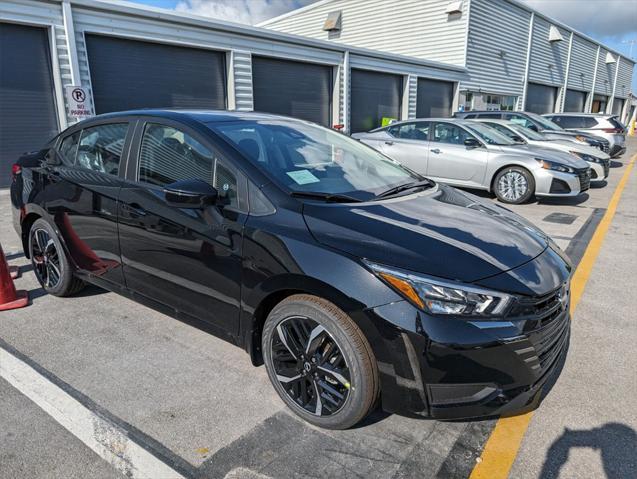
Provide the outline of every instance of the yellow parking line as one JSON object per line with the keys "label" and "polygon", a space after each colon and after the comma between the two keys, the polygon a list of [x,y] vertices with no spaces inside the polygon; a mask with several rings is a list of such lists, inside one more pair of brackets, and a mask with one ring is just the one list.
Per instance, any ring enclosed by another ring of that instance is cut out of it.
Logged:
{"label": "yellow parking line", "polygon": [[[481,457],[481,461],[477,463],[471,474],[469,479],[503,479],[508,477],[511,468],[519,450],[522,441],[534,412],[529,412],[515,417],[500,418],[486,443]],[[580,300],[604,239],[615,214],[619,201],[637,157],[637,153],[631,159],[619,183],[614,192],[607,209],[594,234],[573,276],[571,284],[571,313],[573,313]]]}

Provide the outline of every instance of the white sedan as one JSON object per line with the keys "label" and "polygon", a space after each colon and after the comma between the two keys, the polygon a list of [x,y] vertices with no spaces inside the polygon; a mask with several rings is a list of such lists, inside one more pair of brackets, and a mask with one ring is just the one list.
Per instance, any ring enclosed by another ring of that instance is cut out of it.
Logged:
{"label": "white sedan", "polygon": [[510,121],[495,119],[477,119],[471,121],[478,121],[486,124],[504,134],[517,143],[556,150],[570,153],[577,156],[587,162],[591,168],[591,182],[602,182],[608,177],[610,168],[610,156],[602,151],[600,149],[565,139],[553,139],[523,126]]}

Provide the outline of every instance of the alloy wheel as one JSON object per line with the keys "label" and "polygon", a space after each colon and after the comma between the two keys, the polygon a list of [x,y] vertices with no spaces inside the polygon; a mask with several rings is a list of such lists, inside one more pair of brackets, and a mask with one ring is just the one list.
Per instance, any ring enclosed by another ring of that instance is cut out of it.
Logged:
{"label": "alloy wheel", "polygon": [[351,388],[349,367],[339,345],[324,327],[310,318],[299,316],[293,316],[285,319],[278,324],[272,336],[272,361],[277,379],[286,393],[299,407],[316,416],[328,416],[336,413],[345,405]]}
{"label": "alloy wheel", "polygon": [[34,229],[31,233],[32,238],[31,255],[35,272],[42,285],[47,289],[55,288],[60,282],[62,277],[59,253],[52,238],[46,230],[42,229]]}
{"label": "alloy wheel", "polygon": [[498,182],[498,189],[502,196],[504,198],[509,201],[517,201],[525,195],[528,189],[528,183],[524,175],[517,171],[509,171],[501,176]]}

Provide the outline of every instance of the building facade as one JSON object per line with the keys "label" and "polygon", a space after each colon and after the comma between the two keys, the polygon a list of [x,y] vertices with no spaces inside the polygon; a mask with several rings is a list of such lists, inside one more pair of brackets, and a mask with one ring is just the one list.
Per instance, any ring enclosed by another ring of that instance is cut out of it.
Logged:
{"label": "building facade", "polygon": [[341,125],[348,131],[379,126],[384,118],[407,119],[432,108],[431,98],[418,94],[418,86],[442,89],[448,96],[444,102],[457,101],[459,81],[466,78],[466,69],[462,66],[320,40],[126,3],[101,0],[3,0],[0,4],[0,169],[0,187],[7,186],[10,180],[10,166],[24,151],[38,148],[59,131],[77,120],[68,97],[74,86],[83,88],[82,107],[93,114],[147,107],[200,108],[267,111],[302,118],[328,126]]}
{"label": "building facade", "polygon": [[459,109],[509,109],[533,111],[539,113],[570,111],[614,113],[626,118],[634,65],[633,61],[559,22],[543,15],[516,0],[403,0],[399,2],[383,0],[323,0],[260,24],[274,30],[389,52],[450,63],[467,68],[468,78],[460,82]]}

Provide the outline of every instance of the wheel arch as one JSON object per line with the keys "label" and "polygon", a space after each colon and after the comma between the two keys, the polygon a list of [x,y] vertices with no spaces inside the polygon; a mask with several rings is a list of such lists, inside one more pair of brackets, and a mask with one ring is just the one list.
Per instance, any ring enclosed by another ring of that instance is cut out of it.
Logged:
{"label": "wheel arch", "polygon": [[537,181],[532,169],[528,167],[525,163],[517,161],[513,161],[508,163],[503,166],[497,168],[493,173],[490,180],[489,185],[489,192],[494,192],[494,187],[495,181],[500,172],[508,168],[515,167],[521,168],[527,171],[531,176],[535,182]]}

